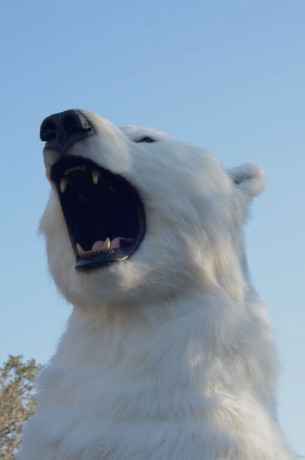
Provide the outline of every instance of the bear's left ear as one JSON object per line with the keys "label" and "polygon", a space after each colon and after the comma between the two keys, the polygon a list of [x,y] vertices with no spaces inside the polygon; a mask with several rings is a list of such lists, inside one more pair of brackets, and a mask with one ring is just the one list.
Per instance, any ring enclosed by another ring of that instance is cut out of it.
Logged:
{"label": "bear's left ear", "polygon": [[260,166],[256,164],[244,164],[244,165],[228,170],[228,173],[236,187],[245,194],[251,199],[259,195],[263,191],[266,181],[266,173],[264,169]]}

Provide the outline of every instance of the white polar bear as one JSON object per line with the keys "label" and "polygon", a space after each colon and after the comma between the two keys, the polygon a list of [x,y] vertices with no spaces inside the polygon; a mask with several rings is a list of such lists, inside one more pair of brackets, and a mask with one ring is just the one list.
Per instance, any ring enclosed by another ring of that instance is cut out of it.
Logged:
{"label": "white polar bear", "polygon": [[49,266],[59,290],[74,307],[71,318],[54,357],[38,379],[38,415],[26,425],[19,460],[285,460],[296,458],[286,445],[276,419],[275,392],[277,361],[268,317],[251,284],[244,249],[242,225],[246,218],[251,200],[263,190],[265,179],[264,169],[252,164],[226,171],[214,156],[204,150],[176,140],[163,133],[133,126],[120,130],[108,121],[86,111],[71,110],[48,117],[42,124],[41,137],[46,143],[44,153],[47,175],[53,189],[40,228],[46,237]]}

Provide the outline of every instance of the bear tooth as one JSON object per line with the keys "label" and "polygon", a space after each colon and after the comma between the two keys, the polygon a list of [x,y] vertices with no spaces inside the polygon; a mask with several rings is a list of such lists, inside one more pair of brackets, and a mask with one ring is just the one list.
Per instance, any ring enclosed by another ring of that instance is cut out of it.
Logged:
{"label": "bear tooth", "polygon": [[77,243],[76,246],[77,252],[80,257],[81,257],[86,254],[86,251],[84,250],[83,249],[79,243]]}
{"label": "bear tooth", "polygon": [[92,179],[94,184],[96,185],[98,182],[100,175],[100,171],[96,170],[92,170],[91,175],[92,173]]}
{"label": "bear tooth", "polygon": [[107,238],[104,243],[102,250],[103,252],[107,252],[109,251],[111,247],[111,243],[109,238]]}
{"label": "bear tooth", "polygon": [[85,171],[86,167],[85,165],[77,165],[79,166],[74,166],[70,168],[67,168],[64,173],[65,177],[66,176],[72,172],[77,171]]}
{"label": "bear tooth", "polygon": [[60,182],[60,187],[61,193],[64,193],[66,189],[68,182],[68,180],[64,177],[63,177]]}

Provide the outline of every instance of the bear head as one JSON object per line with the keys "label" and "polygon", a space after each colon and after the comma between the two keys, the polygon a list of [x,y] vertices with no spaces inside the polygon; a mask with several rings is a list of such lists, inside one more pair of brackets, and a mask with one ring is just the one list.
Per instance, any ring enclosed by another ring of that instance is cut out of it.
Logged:
{"label": "bear head", "polygon": [[132,126],[120,129],[108,121],[94,114],[81,110],[70,110],[47,118],[41,126],[41,137],[46,143],[44,154],[47,176],[51,184],[51,194],[39,227],[46,237],[49,266],[58,287],[69,302],[84,308],[113,304],[119,305],[163,302],[175,296],[185,296],[191,290],[220,289],[236,300],[241,300],[249,282],[243,240],[242,225],[246,218],[250,201],[262,191],[265,181],[265,171],[257,165],[249,164],[226,171],[217,158],[207,151],[172,138],[163,132]]}

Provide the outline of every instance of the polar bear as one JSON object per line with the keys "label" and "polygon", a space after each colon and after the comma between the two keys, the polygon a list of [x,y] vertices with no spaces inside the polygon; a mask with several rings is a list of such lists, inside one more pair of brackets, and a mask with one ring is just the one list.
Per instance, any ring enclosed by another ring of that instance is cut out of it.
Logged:
{"label": "polar bear", "polygon": [[44,119],[41,128],[41,139],[45,141],[44,156],[47,176],[51,185],[51,195],[41,222],[41,231],[45,235],[50,271],[61,293],[74,307],[68,326],[51,361],[39,377],[37,416],[26,424],[19,460],[284,460],[296,458],[285,442],[277,422],[275,403],[277,360],[270,324],[264,308],[251,284],[244,247],[242,226],[247,217],[250,203],[264,189],[265,173],[260,166],[249,164],[226,171],[216,157],[204,150],[176,140],[161,132],[133,126],[121,129],[97,115],[81,110],[69,110]]}

